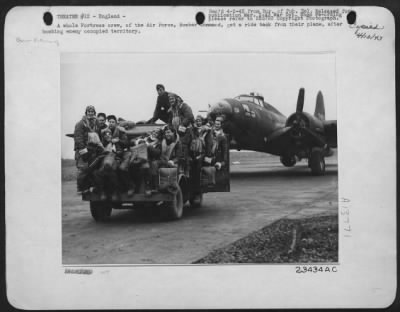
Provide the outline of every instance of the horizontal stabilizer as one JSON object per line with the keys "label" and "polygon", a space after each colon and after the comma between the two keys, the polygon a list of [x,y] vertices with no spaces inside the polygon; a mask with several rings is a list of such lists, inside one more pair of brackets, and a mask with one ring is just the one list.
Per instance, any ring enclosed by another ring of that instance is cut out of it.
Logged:
{"label": "horizontal stabilizer", "polygon": [[[136,124],[135,128],[123,131],[127,134],[128,137],[136,137],[150,133],[155,130],[157,130],[165,126],[165,124]],[[73,133],[71,134],[66,134],[67,137],[74,138],[74,134]]]}

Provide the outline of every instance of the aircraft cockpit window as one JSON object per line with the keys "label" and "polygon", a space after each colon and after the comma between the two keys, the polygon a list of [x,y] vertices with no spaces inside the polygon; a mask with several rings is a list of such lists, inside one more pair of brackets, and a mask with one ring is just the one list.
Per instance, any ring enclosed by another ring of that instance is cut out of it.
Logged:
{"label": "aircraft cockpit window", "polygon": [[239,101],[246,102],[250,102],[262,107],[263,105],[263,101],[260,99],[253,96],[243,95],[239,96],[238,96],[234,99],[237,99]]}
{"label": "aircraft cockpit window", "polygon": [[253,102],[253,97],[249,96],[241,95],[243,96],[238,96],[235,98],[239,101],[248,102]]}
{"label": "aircraft cockpit window", "polygon": [[257,98],[255,98],[255,103],[260,106],[262,107],[263,105],[261,99]]}

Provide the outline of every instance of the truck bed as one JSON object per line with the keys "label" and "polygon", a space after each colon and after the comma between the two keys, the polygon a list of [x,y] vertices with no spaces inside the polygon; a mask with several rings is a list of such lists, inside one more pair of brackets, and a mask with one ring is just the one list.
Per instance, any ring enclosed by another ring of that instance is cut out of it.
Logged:
{"label": "truck bed", "polygon": [[[135,193],[134,195],[130,196],[129,196],[125,193],[120,194],[120,199],[116,202],[120,203],[139,202],[150,202],[167,201],[171,201],[174,199],[174,195],[170,193],[158,192],[159,191],[152,193],[152,195],[151,196],[147,196],[146,197],[144,193]],[[86,201],[100,201],[100,196],[96,193],[87,193],[82,195],[82,199]]]}

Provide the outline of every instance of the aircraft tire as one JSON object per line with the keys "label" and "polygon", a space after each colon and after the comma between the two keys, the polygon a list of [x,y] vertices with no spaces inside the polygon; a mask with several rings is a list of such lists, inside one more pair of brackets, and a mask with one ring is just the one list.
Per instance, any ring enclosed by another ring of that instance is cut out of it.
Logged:
{"label": "aircraft tire", "polygon": [[110,204],[110,203],[105,202],[101,201],[91,201],[90,204],[90,211],[93,218],[96,222],[103,222],[108,220],[111,214],[112,208]]}
{"label": "aircraft tire", "polygon": [[163,219],[168,220],[176,220],[181,218],[183,214],[183,197],[181,189],[178,185],[177,190],[172,201],[165,203],[165,207],[162,208]]}
{"label": "aircraft tire", "polygon": [[311,169],[312,174],[315,175],[323,175],[325,172],[325,161],[323,155],[323,153],[321,149],[313,149],[311,153],[311,156],[309,161],[309,165]]}
{"label": "aircraft tire", "polygon": [[281,156],[280,159],[281,163],[286,167],[292,167],[296,164],[296,160],[294,156],[290,157],[286,156]]}

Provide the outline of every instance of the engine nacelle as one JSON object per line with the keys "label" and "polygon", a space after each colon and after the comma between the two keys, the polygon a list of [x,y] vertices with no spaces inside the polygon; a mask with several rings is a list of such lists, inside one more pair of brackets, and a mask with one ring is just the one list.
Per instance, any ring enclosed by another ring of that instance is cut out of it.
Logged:
{"label": "engine nacelle", "polygon": [[324,126],[322,121],[315,117],[305,112],[298,112],[293,114],[287,119],[286,124],[287,127],[292,127],[293,129],[293,135],[295,136],[300,133],[301,129],[308,129],[316,132],[322,134],[324,133]]}

